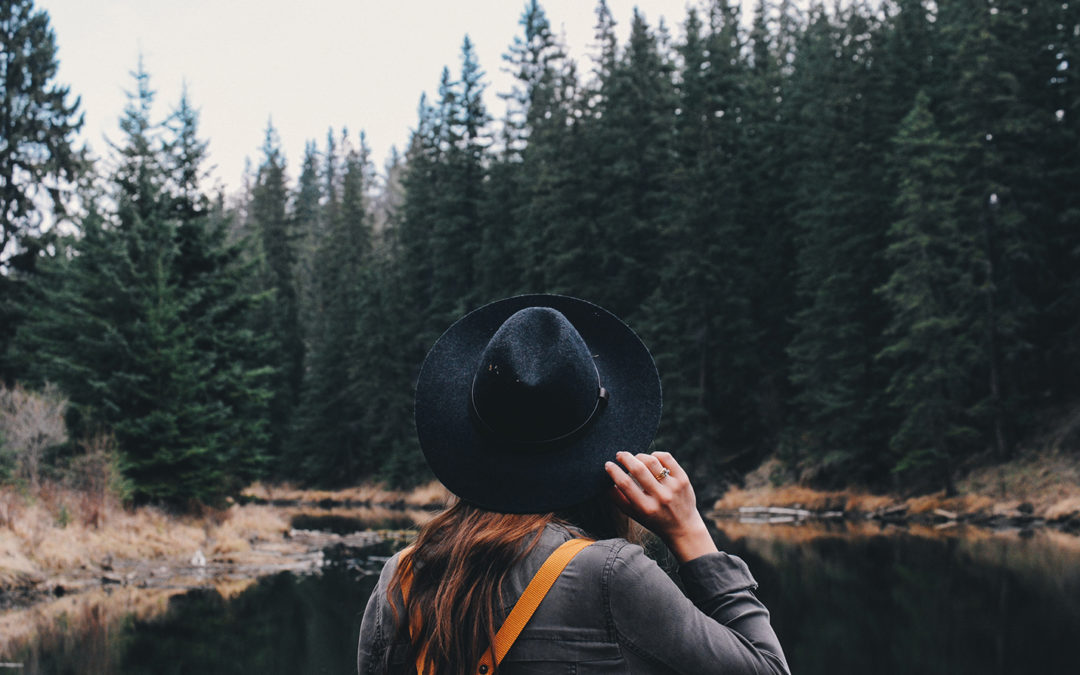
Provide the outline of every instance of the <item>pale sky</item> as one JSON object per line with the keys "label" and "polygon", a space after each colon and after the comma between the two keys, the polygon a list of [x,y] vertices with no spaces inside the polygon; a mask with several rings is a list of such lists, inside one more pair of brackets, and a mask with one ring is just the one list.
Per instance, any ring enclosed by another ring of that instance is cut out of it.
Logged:
{"label": "pale sky", "polygon": [[[500,118],[505,107],[495,94],[509,90],[511,77],[502,71],[502,56],[522,29],[518,24],[525,0],[181,0],[37,0],[36,5],[48,12],[57,39],[60,68],[57,80],[81,97],[86,123],[81,136],[99,156],[106,154],[105,137],[119,139],[118,121],[140,52],[155,91],[155,113],[159,120],[175,107],[185,80],[191,102],[200,110],[201,136],[208,141],[214,179],[231,191],[240,187],[246,157],[257,166],[267,121],[272,117],[286,155],[290,180],[295,180],[306,140],[313,139],[323,148],[328,128],[347,127],[353,139],[364,129],[379,170],[392,145],[402,151],[417,120],[417,105],[422,91],[434,97],[444,65],[455,78],[460,72],[460,47],[468,33],[486,76],[489,114]],[[589,71],[595,21],[594,0],[541,0],[555,32],[562,31],[580,73]],[[680,37],[690,0],[608,0],[622,45],[626,40],[634,6],[639,7],[652,28],[662,16],[673,36]],[[748,18],[753,4],[745,0],[744,20]]]}

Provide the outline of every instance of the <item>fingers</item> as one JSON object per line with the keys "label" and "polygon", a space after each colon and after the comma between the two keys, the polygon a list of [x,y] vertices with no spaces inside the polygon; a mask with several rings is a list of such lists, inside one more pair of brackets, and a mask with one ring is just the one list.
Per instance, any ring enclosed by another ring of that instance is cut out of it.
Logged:
{"label": "fingers", "polygon": [[656,476],[662,471],[663,467],[655,457],[642,453],[635,456],[625,452],[619,452],[616,457],[622,464],[644,492],[648,494],[659,494],[663,492]]}
{"label": "fingers", "polygon": [[670,453],[662,451],[651,453],[661,464],[671,472],[671,476],[680,479],[684,479],[688,480],[688,476],[681,466]]}
{"label": "fingers", "polygon": [[658,458],[650,454],[640,453],[635,457],[645,465],[653,477],[655,481],[662,482],[664,478],[664,471],[666,467],[662,464]]}
{"label": "fingers", "polygon": [[[627,500],[631,503],[636,502],[640,502],[647,497],[638,482],[624,471],[623,468],[614,462],[607,462],[605,465],[605,470],[611,478],[618,492]],[[627,453],[620,453],[616,456],[623,462],[623,456]]]}

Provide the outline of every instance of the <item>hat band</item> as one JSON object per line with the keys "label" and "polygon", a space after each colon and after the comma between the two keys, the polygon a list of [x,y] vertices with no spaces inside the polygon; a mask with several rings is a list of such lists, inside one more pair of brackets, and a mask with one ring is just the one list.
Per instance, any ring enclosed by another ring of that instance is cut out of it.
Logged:
{"label": "hat band", "polygon": [[486,433],[493,436],[501,437],[515,444],[522,445],[544,445],[566,440],[578,434],[588,426],[606,404],[610,396],[608,391],[601,385],[598,369],[597,372],[598,387],[596,404],[588,416],[579,426],[568,432],[557,436],[540,440],[532,440],[512,438],[494,429],[489,423],[485,421],[476,404],[475,397],[475,386],[477,377],[475,374],[470,390],[470,407],[473,417]]}

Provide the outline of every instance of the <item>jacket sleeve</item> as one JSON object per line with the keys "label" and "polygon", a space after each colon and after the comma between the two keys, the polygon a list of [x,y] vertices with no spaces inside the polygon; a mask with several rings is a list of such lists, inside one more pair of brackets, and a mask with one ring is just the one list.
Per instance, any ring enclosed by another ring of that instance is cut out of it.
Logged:
{"label": "jacket sleeve", "polygon": [[622,648],[632,651],[642,658],[682,673],[707,674],[712,673],[789,675],[786,659],[770,623],[768,611],[752,592],[757,586],[743,560],[725,553],[708,554],[684,564],[679,570],[687,595],[636,545],[627,545],[620,550],[611,563],[608,601],[617,636]]}
{"label": "jacket sleeve", "polygon": [[388,646],[390,636],[387,633],[387,627],[383,625],[387,587],[396,565],[396,556],[384,565],[379,581],[369,597],[363,617],[358,641],[357,662],[357,675],[374,675],[383,672],[385,661],[385,652]]}

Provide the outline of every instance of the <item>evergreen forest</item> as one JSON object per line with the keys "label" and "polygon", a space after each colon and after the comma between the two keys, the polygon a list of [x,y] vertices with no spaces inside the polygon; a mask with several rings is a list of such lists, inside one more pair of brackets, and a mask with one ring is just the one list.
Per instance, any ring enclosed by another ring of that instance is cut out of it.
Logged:
{"label": "evergreen forest", "polygon": [[[9,385],[56,386],[67,398],[70,439],[110,433],[136,502],[214,503],[259,478],[335,486],[370,480],[405,486],[429,480],[411,422],[413,385],[426,350],[453,320],[492,300],[523,293],[565,293],[598,303],[627,321],[650,347],[662,377],[665,409],[656,447],[674,452],[701,480],[724,481],[775,455],[792,475],[823,484],[951,491],[958,469],[971,461],[1007,459],[1054,414],[1080,399],[1080,77],[1080,3],[1073,0],[849,0],[833,3],[759,0],[746,17],[737,0],[701,0],[672,26],[595,7],[594,53],[573,61],[538,0],[527,0],[502,64],[480,64],[466,36],[458,63],[441,71],[434,96],[421,96],[411,139],[382,169],[374,167],[364,134],[332,129],[298,158],[286,158],[272,124],[239,196],[207,189],[207,140],[200,137],[198,106],[185,95],[162,111],[141,61],[132,73],[125,110],[106,156],[92,157],[75,143],[81,121],[77,93],[54,81],[60,56],[46,15],[29,0],[0,2],[4,86],[0,123],[0,375]],[[514,74],[503,115],[487,110],[485,67]],[[49,450],[55,463],[78,451],[71,440]]]}

